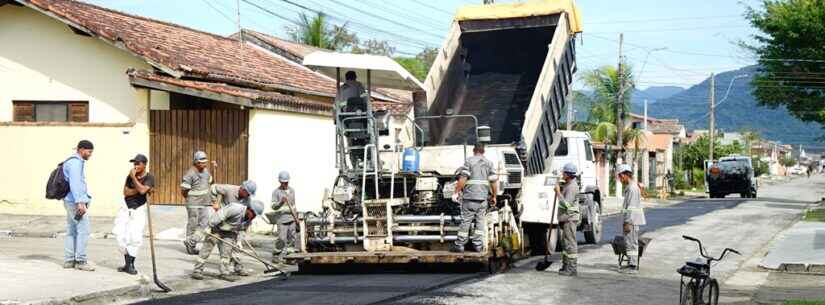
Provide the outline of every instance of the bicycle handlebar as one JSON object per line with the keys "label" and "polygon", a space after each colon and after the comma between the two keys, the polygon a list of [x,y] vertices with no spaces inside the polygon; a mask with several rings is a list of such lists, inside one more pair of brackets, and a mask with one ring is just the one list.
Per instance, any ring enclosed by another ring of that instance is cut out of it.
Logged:
{"label": "bicycle handlebar", "polygon": [[698,244],[701,256],[709,260],[710,261],[720,261],[725,257],[728,252],[731,252],[741,256],[740,252],[734,249],[730,248],[725,248],[719,258],[714,258],[710,256],[707,255],[701,242],[701,241],[693,237],[685,235],[681,236],[686,240],[690,240],[695,242]]}

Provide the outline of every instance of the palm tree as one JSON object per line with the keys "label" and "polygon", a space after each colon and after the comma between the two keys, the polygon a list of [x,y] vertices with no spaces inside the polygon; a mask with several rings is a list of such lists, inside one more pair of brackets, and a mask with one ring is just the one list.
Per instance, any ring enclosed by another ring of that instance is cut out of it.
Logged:
{"label": "palm tree", "polygon": [[[616,107],[618,96],[622,93],[622,106],[624,112],[628,112],[631,98],[630,90],[634,87],[632,68],[625,63],[621,79],[624,85],[620,84],[620,79],[619,74],[616,68],[612,66],[606,66],[586,72],[583,76],[584,83],[593,90],[593,103],[589,120],[592,123],[605,122],[616,122]],[[622,87],[624,92],[619,91]]]}
{"label": "palm tree", "polygon": [[761,135],[756,131],[745,131],[742,133],[745,141],[746,148],[745,149],[749,157],[752,157],[752,150],[753,144],[760,141],[761,139]]}
{"label": "palm tree", "polygon": [[622,140],[625,145],[633,143],[633,156],[631,160],[630,164],[634,165],[634,169],[642,168],[636,164],[640,161],[639,160],[641,147],[641,143],[644,136],[643,132],[639,129],[629,128],[625,128],[624,132],[623,130]]}
{"label": "palm tree", "polygon": [[327,16],[319,12],[316,16],[311,17],[304,13],[299,14],[299,26],[288,30],[292,40],[296,42],[316,47],[335,51],[343,49],[358,43],[357,42],[354,34],[349,33],[346,24],[340,26],[332,24],[327,21]]}

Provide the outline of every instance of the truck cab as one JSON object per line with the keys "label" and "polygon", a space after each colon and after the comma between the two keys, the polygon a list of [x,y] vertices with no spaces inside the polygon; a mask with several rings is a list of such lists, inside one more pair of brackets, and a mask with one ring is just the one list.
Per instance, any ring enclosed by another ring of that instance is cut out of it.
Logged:
{"label": "truck cab", "polygon": [[554,161],[552,165],[552,172],[560,174],[564,165],[571,163],[575,164],[579,171],[580,190],[581,220],[579,224],[578,230],[583,232],[587,243],[598,243],[601,239],[601,214],[602,208],[601,204],[602,200],[596,173],[596,164],[589,133],[578,131],[568,131],[558,131],[561,135],[559,144],[554,153]]}

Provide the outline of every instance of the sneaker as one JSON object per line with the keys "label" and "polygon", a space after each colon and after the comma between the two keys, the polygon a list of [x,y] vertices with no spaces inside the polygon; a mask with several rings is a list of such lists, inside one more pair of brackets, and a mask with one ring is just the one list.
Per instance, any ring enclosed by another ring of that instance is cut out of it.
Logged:
{"label": "sneaker", "polygon": [[577,271],[569,269],[560,270],[559,273],[559,275],[564,276],[571,276],[573,277],[577,276]]}
{"label": "sneaker", "polygon": [[94,270],[96,269],[86,262],[77,262],[74,267],[76,269],[82,271],[96,271]]}
{"label": "sneaker", "polygon": [[454,244],[450,246],[449,251],[449,252],[458,253],[462,253],[464,252],[464,248],[460,246]]}
{"label": "sneaker", "polygon": [[76,264],[76,262],[74,261],[66,261],[65,263],[64,261],[63,268],[66,269],[74,269]]}
{"label": "sneaker", "polygon": [[194,272],[189,276],[193,279],[198,280],[203,280],[205,279],[204,275],[200,272]]}

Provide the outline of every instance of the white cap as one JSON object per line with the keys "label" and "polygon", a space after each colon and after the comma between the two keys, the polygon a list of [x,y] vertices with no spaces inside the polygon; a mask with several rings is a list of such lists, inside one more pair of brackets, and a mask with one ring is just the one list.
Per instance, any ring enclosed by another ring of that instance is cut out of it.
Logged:
{"label": "white cap", "polygon": [[626,164],[619,164],[617,167],[616,172],[617,170],[617,174],[625,173],[626,172],[631,172],[632,174],[632,169],[630,165]]}
{"label": "white cap", "polygon": [[286,183],[284,182],[289,182],[290,178],[290,176],[288,172],[287,171],[283,171],[279,173],[278,178],[279,182]]}

